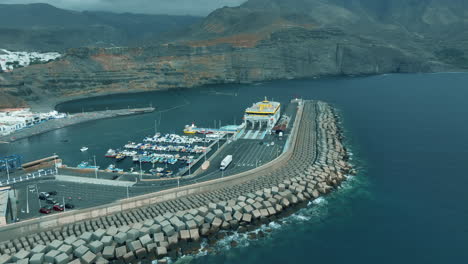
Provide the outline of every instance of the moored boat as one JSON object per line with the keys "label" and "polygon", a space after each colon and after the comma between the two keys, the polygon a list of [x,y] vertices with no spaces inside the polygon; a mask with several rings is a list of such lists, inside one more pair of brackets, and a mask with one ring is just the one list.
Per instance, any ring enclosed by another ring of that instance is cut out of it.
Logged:
{"label": "moored boat", "polygon": [[106,152],[105,157],[111,158],[115,158],[117,154],[115,150],[111,149],[110,149]]}
{"label": "moored boat", "polygon": [[118,153],[120,154],[117,154],[115,158],[117,162],[119,162],[125,159],[127,157],[125,155]]}
{"label": "moored boat", "polygon": [[198,130],[197,133],[200,134],[213,134],[214,132],[213,131],[202,129],[204,130]]}
{"label": "moored boat", "polygon": [[119,173],[124,171],[123,169],[115,168],[117,167],[113,164],[111,164],[107,167],[106,171],[109,172],[115,172]]}
{"label": "moored boat", "polygon": [[76,166],[78,167],[76,168],[85,169],[99,169],[99,166],[93,166],[88,164],[90,163],[86,162],[82,161],[84,162],[82,162]]}
{"label": "moored boat", "polygon": [[182,131],[186,134],[195,134],[197,133],[196,128],[197,128],[193,122],[192,125],[186,125],[184,130]]}

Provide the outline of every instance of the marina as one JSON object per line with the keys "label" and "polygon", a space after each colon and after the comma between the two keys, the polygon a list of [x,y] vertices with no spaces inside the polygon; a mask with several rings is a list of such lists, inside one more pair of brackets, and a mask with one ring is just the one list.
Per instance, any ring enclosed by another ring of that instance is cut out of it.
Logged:
{"label": "marina", "polygon": [[[237,125],[226,126],[236,128],[235,132],[229,132],[208,128],[203,129],[214,133],[203,133],[187,134],[182,130],[181,134],[156,132],[153,136],[145,136],[139,141],[130,141],[118,147],[108,148],[102,155],[104,161],[97,162],[98,156],[94,155],[87,159],[80,162],[75,166],[67,166],[67,161],[61,162],[55,174],[57,179],[62,179],[62,192],[68,192],[68,189],[87,182],[93,185],[100,184],[115,188],[128,184],[126,192],[128,197],[148,193],[181,185],[187,185],[225,177],[250,170],[263,165],[274,159],[283,153],[288,133],[285,132],[285,138],[280,137],[272,130],[266,131],[267,126],[258,126],[256,130],[266,135],[263,139],[245,139],[246,129],[246,124]],[[101,201],[106,201],[110,200],[111,193],[95,193],[96,202],[87,201],[88,206],[99,205]],[[286,105],[283,111],[294,118],[296,109],[300,101],[294,100]],[[93,150],[91,145],[81,146],[78,152],[85,154]],[[38,215],[38,213],[28,214],[20,213],[21,218],[25,219]],[[74,188],[75,198],[80,196],[79,205],[84,197]],[[50,184],[37,185],[42,189],[48,189]],[[97,198],[104,194],[106,198]],[[208,137],[213,134],[217,137]]]}
{"label": "marina", "polygon": [[[201,157],[208,154],[212,149],[214,143],[218,144],[217,142],[220,138],[217,139],[204,137],[169,134],[162,135],[157,133],[152,137],[145,137],[141,143],[130,142],[126,144],[119,150],[109,149],[104,156],[110,158],[119,163],[127,158],[135,164],[139,164],[139,166],[130,168],[127,173],[138,174],[148,176],[150,175],[160,177],[173,177],[180,176],[189,167],[194,166],[196,161]],[[116,169],[116,164],[110,164],[114,169],[108,171],[121,173],[125,173],[124,169]],[[148,168],[149,164],[152,167]]]}
{"label": "marina", "polygon": [[[114,144],[107,146],[107,150],[97,154],[92,144],[80,144],[76,152],[87,158],[69,166],[70,162],[66,158],[57,171],[58,175],[67,181],[64,186],[72,185],[73,180],[79,185],[87,181],[93,184],[100,182],[107,184],[113,181],[117,184],[132,183],[128,191],[128,195],[134,195],[143,194],[176,186],[183,185],[220,178],[250,170],[263,165],[274,159],[283,153],[289,130],[284,129],[284,137],[277,134],[273,128],[278,121],[282,110],[294,121],[294,116],[300,100],[293,100],[289,102],[282,108],[280,103],[270,102],[266,99],[254,104],[256,113],[251,112],[252,107],[245,108],[240,125],[229,125],[221,126],[221,121],[214,122],[215,128],[204,126],[199,128],[194,124],[180,128],[180,133],[168,133],[158,132],[155,127],[153,135],[142,135],[139,140],[134,138],[119,146]],[[60,139],[61,144],[70,144],[70,139]],[[256,121],[259,111],[265,111],[264,115],[260,115]],[[28,218],[35,214],[26,216],[22,214],[21,218]],[[196,132],[187,134],[187,129]],[[156,122],[159,127],[164,126]],[[225,160],[229,156],[229,163]]]}
{"label": "marina", "polygon": [[[230,151],[236,151],[240,153],[233,162],[233,172],[237,171],[242,167],[249,168],[243,163],[236,162],[249,153],[242,154],[242,148],[248,149],[250,144],[258,148],[258,143],[254,141],[260,141],[262,147],[270,147],[275,151],[263,150],[270,155],[259,152],[254,160],[257,166],[270,160],[281,153],[280,149],[284,143],[282,139],[276,135],[274,127],[278,122],[281,112],[281,104],[277,102],[271,102],[266,99],[246,109],[242,124],[222,126],[219,124],[218,128],[199,128],[193,123],[184,127],[182,135],[172,133],[164,134],[157,132],[152,136],[146,136],[139,142],[129,142],[118,148],[111,148],[103,155],[111,162],[105,171],[113,173],[139,175],[139,180],[149,179],[185,177],[200,177],[209,178],[211,174],[216,174],[219,169],[219,156],[228,155]],[[94,169],[99,170],[96,165],[89,165],[90,161],[82,161],[76,169]],[[298,101],[293,101],[286,112],[292,116]],[[223,175],[231,172],[225,169],[221,170]],[[286,125],[281,123],[283,132],[286,132]],[[87,151],[88,147],[83,147],[81,151]],[[251,142],[244,142],[244,140],[255,140]],[[221,146],[223,150],[219,152]],[[216,152],[216,156],[211,156]],[[248,165],[253,164],[249,161]]]}
{"label": "marina", "polygon": [[[208,178],[197,178],[198,182],[190,178],[177,178],[177,188],[155,193],[156,189],[152,187],[152,193],[132,198],[128,197],[128,188],[135,188],[135,184],[125,183],[116,183],[112,181],[95,179],[89,180],[90,185],[106,186],[105,193],[112,189],[127,190],[127,198],[107,206],[101,206],[97,209],[82,209],[65,213],[57,213],[47,217],[51,221],[59,223],[65,217],[74,217],[81,214],[79,220],[61,224],[52,230],[62,230],[62,235],[55,235],[53,240],[64,241],[70,237],[82,239],[87,248],[97,248],[93,251],[109,260],[121,260],[130,263],[133,255],[138,253],[140,259],[163,259],[169,254],[186,253],[198,251],[201,245],[201,238],[208,238],[220,229],[238,231],[272,221],[283,213],[299,208],[309,200],[326,194],[344,180],[343,174],[350,170],[350,166],[340,159],[346,155],[336,133],[335,120],[332,112],[326,104],[312,101],[302,106],[302,101],[296,100],[290,103],[297,111],[299,116],[295,121],[294,129],[283,153],[259,166],[224,178],[224,172],[233,168],[236,154],[224,156],[217,170],[221,171],[222,175],[207,183]],[[138,249],[129,247],[130,256],[125,255],[117,256],[104,254],[102,242],[97,242],[113,227],[116,231],[108,235],[114,242],[114,248],[137,243],[141,245]],[[86,179],[81,177],[65,176],[60,174],[56,176],[64,184],[83,183]],[[312,165],[316,167],[317,172],[290,180],[295,174],[294,169],[302,170]],[[316,133],[325,144],[321,145],[310,139],[315,137],[315,133],[306,133],[315,127],[315,117],[320,122],[318,126],[324,127]],[[253,140],[238,139],[249,146],[274,147],[279,144],[253,144]],[[317,158],[315,152],[301,151],[311,146],[317,146],[322,149]],[[157,241],[154,251],[147,250],[152,240]],[[321,179],[322,172],[333,176],[332,180]],[[147,229],[146,235],[131,237],[133,232],[142,232]],[[314,107],[321,107],[318,117],[314,113]],[[86,257],[74,255],[71,259],[87,259]],[[85,223],[97,223],[101,223],[88,228]],[[330,127],[331,134],[324,133],[325,127]],[[239,142],[232,142],[224,146],[234,146]],[[300,144],[301,140],[308,142],[312,145]],[[152,184],[161,184],[161,182],[148,181]],[[35,232],[36,225],[28,231]],[[97,238],[93,237],[98,232],[102,233]],[[18,244],[15,244],[15,248],[24,248]],[[132,230],[123,228],[132,225]],[[36,223],[37,219],[32,219],[30,223]],[[317,184],[319,180],[317,187],[305,187]],[[320,160],[323,164],[319,164],[314,160]],[[132,208],[132,210],[122,210],[122,208]],[[100,249],[94,246],[101,243]],[[304,158],[308,163],[300,162]],[[183,246],[191,242],[190,247]],[[297,125],[300,121],[305,125]],[[36,193],[38,187],[33,186]],[[339,158],[327,158],[334,156]]]}
{"label": "marina", "polygon": [[[435,263],[442,259],[458,263],[466,258],[466,252],[458,250],[467,242],[460,234],[459,227],[463,226],[464,204],[460,198],[464,184],[464,149],[459,148],[460,140],[467,131],[463,107],[467,80],[467,74],[407,74],[357,78],[279,81],[257,85],[215,86],[216,91],[224,93],[235,91],[239,93],[238,97],[203,94],[204,88],[186,90],[183,98],[191,102],[187,106],[165,112],[158,128],[163,134],[181,132],[185,125],[193,122],[200,127],[211,127],[216,119],[225,124],[239,122],[245,108],[254,101],[261,101],[264,94],[271,94],[286,106],[291,94],[328,101],[338,108],[346,132],[348,144],[354,142],[352,161],[364,167],[356,177],[351,177],[339,190],[312,203],[306,208],[288,218],[278,228],[278,220],[272,233],[263,232],[279,243],[264,239],[248,240],[247,253],[256,256],[247,263],[254,263],[268,254],[268,261],[303,262],[310,259],[299,255],[297,251],[309,251],[321,259],[331,259],[335,263],[345,262],[351,258],[362,258],[367,263],[374,263],[390,249],[402,254],[412,248],[417,249],[406,256],[408,261],[417,262],[426,256],[426,249],[438,247],[440,256],[428,262]],[[21,154],[26,162],[49,156],[54,151],[69,164],[75,165],[85,160],[94,165],[93,154],[103,170],[112,160],[103,156],[109,148],[121,147],[129,141],[140,142],[148,135],[154,135],[154,121],[159,118],[159,112],[145,115],[105,120],[68,127],[1,146],[2,155]],[[151,192],[177,187],[177,180],[168,179],[165,183],[157,181],[146,186],[137,184],[126,187],[45,180],[42,176],[40,182],[36,179],[39,192],[55,190],[70,198],[79,210]],[[182,105],[182,100],[175,91],[170,91],[112,96],[96,105],[94,99],[63,105],[60,112],[81,111],[82,105],[87,109],[105,109],[109,106],[114,108],[143,106],[160,99],[157,109],[170,109],[174,104]],[[224,176],[237,167],[235,162],[254,169],[257,155],[277,148],[278,144],[266,146],[267,140],[253,140],[239,140],[239,153],[230,151],[234,159],[227,169]],[[202,257],[194,263],[222,263],[235,249],[219,250],[219,255]],[[441,170],[455,177],[451,188],[427,188],[426,184],[447,182],[441,175]],[[20,198],[17,208],[25,210],[27,183],[15,185]],[[19,213],[20,220],[29,218],[39,210],[36,199],[30,195],[30,213]],[[112,220],[138,219],[138,214],[128,213]],[[361,255],[363,246],[372,248],[379,255]],[[427,105],[439,105],[442,100],[450,99],[452,103],[441,108]],[[244,254],[236,252],[233,262],[245,261]],[[181,189],[186,183],[199,183],[195,180],[180,180]],[[447,93],[446,82],[453,82],[452,93]],[[440,126],[434,126],[434,117],[442,117]],[[434,150],[449,156],[443,159],[434,154]],[[83,145],[90,148],[85,154],[78,151]],[[208,103],[223,100],[225,107]],[[349,244],[349,237],[357,237],[355,245]],[[133,165],[132,159],[126,158],[122,163]],[[83,227],[92,228],[96,221],[91,221]],[[370,229],[377,221],[383,228]],[[214,160],[209,168],[220,168]],[[454,237],[462,238],[453,246]],[[369,100],[363,100],[363,94],[369,94]],[[106,176],[99,171],[99,181]],[[311,252],[310,243],[318,246]],[[432,95],[427,97],[419,96],[424,92]],[[440,223],[447,224],[448,229],[441,228]],[[225,154],[218,154],[220,163]],[[109,172],[109,179],[118,174]],[[366,230],[366,236],[362,238],[362,230]],[[89,178],[96,177],[91,170]],[[409,222],[395,219],[407,218]],[[336,250],[346,253],[336,255]],[[123,183],[132,183],[129,178]],[[451,218],[443,217],[455,213]],[[4,171],[1,178],[7,178]],[[410,163],[415,166],[403,166]]]}

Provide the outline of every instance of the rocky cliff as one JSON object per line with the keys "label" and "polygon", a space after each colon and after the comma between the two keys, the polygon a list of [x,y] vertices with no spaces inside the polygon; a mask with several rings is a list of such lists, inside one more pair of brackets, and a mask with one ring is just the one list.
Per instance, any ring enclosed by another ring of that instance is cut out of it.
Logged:
{"label": "rocky cliff", "polygon": [[[271,0],[252,0],[239,7],[218,9],[204,20],[190,29],[190,33],[179,37],[169,44],[136,48],[86,48],[70,49],[62,60],[18,70],[12,73],[2,73],[0,81],[0,91],[15,97],[20,97],[31,103],[46,102],[52,98],[67,98],[109,93],[153,90],[180,87],[191,87],[216,83],[239,83],[278,79],[338,75],[362,75],[388,73],[430,72],[466,69],[465,47],[458,42],[446,39],[443,45],[434,42],[438,34],[431,35],[431,25],[410,30],[378,12],[368,11],[370,1],[364,0],[351,1],[356,5],[350,6],[338,0],[319,1],[315,0],[301,0],[287,1]],[[457,34],[461,42],[467,39],[463,34]],[[464,22],[459,21],[446,27],[455,27]],[[438,29],[443,28],[439,22]]]}
{"label": "rocky cliff", "polygon": [[203,18],[188,16],[156,15],[132,14],[128,13],[118,14],[106,12],[86,11],[80,12],[61,9],[47,4],[0,4],[0,16],[3,20],[0,24],[0,48],[15,51],[47,51],[63,52],[69,48],[84,47],[139,46],[157,43],[165,39],[170,39],[174,32],[182,31],[188,26],[201,20]]}

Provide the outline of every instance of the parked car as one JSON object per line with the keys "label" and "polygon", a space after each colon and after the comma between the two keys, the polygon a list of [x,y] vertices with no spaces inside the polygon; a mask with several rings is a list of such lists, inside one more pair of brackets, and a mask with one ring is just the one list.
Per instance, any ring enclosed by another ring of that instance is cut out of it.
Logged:
{"label": "parked car", "polygon": [[65,208],[68,209],[73,209],[75,206],[74,205],[69,203],[65,203]]}
{"label": "parked car", "polygon": [[48,194],[52,196],[57,195],[57,191],[52,191],[48,192]]}
{"label": "parked car", "polygon": [[46,198],[46,203],[51,204],[56,204],[57,202],[57,201],[51,198]]}
{"label": "parked car", "polygon": [[39,212],[43,214],[49,214],[51,213],[51,209],[50,206],[47,206],[40,208]]}
{"label": "parked car", "polygon": [[50,196],[49,193],[45,192],[41,192],[40,194],[39,192],[39,199],[44,200],[45,200]]}
{"label": "parked car", "polygon": [[62,205],[58,204],[57,204],[53,206],[53,210],[56,211],[64,211],[64,207]]}

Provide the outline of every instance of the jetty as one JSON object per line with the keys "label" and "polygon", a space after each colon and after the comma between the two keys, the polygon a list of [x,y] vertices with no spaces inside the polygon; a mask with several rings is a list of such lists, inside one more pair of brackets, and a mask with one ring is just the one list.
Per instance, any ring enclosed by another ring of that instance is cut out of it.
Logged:
{"label": "jetty", "polygon": [[36,125],[32,127],[26,128],[5,136],[0,136],[0,142],[5,143],[13,142],[22,139],[32,136],[44,133],[69,126],[91,121],[102,119],[112,118],[131,115],[150,113],[155,111],[155,107],[148,107],[146,108],[140,108],[126,109],[112,110],[98,111],[78,113],[69,115],[65,118],[57,119],[53,119]]}
{"label": "jetty", "polygon": [[129,263],[170,257],[175,258],[181,253],[198,252],[202,238],[215,236],[220,230],[236,230],[244,233],[260,224],[269,222],[302,206],[308,202],[328,193],[339,186],[353,170],[348,161],[348,155],[342,141],[342,136],[337,116],[329,105],[322,101],[297,101],[297,116],[292,126],[292,132],[286,144],[285,151],[275,159],[254,169],[225,177],[156,192],[121,200],[110,204],[80,210],[76,210],[11,224],[0,228],[0,263],[27,261],[31,263],[106,263],[115,261]]}

